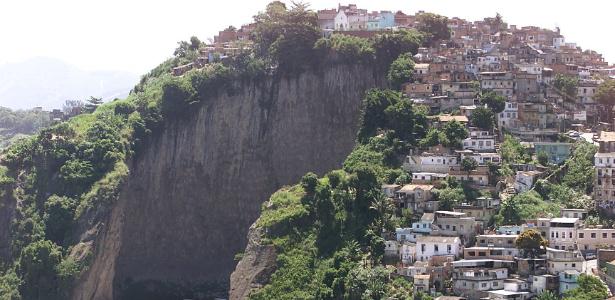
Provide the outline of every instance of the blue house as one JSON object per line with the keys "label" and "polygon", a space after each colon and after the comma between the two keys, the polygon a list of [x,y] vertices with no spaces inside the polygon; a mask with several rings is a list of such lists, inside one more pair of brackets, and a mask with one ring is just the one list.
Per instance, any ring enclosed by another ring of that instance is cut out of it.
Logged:
{"label": "blue house", "polygon": [[502,225],[497,228],[496,233],[502,235],[517,235],[521,233],[523,231],[522,226],[518,225]]}
{"label": "blue house", "polygon": [[434,221],[434,214],[432,213],[424,213],[420,221],[416,222],[412,224],[412,228],[413,232],[430,234],[432,230],[432,225]]}
{"label": "blue house", "polygon": [[569,156],[570,157],[572,145],[571,143],[547,142],[534,142],[534,150],[536,154],[542,152],[546,153],[551,163],[559,164],[566,160]]}
{"label": "blue house", "polygon": [[567,291],[575,288],[578,287],[578,278],[580,274],[578,271],[574,270],[565,270],[567,271],[560,272],[559,275],[559,294],[562,294]]}
{"label": "blue house", "polygon": [[393,27],[395,26],[394,14],[390,11],[381,11],[380,14],[379,24],[379,28],[382,29]]}

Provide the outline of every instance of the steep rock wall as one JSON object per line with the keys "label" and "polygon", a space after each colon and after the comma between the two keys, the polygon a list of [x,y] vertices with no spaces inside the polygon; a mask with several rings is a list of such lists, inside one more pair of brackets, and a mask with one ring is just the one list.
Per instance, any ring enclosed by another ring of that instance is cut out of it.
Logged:
{"label": "steep rock wall", "polygon": [[226,292],[230,274],[235,266],[234,255],[245,249],[248,229],[259,215],[260,206],[278,187],[295,182],[308,171],[320,173],[339,167],[354,145],[362,96],[367,89],[381,85],[382,78],[369,67],[358,65],[337,65],[326,67],[320,72],[306,72],[294,77],[271,78],[237,84],[237,91],[210,99],[189,117],[170,123],[131,164],[130,176],[96,243],[94,258],[89,270],[77,284],[73,299],[123,299],[145,297],[143,292],[161,289],[152,294],[164,295],[169,290],[214,286],[223,288],[222,293]]}

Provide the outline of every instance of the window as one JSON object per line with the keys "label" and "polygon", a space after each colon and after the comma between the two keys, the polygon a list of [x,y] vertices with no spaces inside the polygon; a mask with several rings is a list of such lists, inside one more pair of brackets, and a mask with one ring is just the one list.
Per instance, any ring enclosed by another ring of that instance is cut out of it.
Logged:
{"label": "window", "polygon": [[615,238],[615,233],[611,233],[611,238]]}
{"label": "window", "polygon": [[596,233],[591,233],[591,238],[596,238]]}
{"label": "window", "polygon": [[434,252],[436,252],[436,254],[439,250],[439,248],[437,244],[434,244]]}
{"label": "window", "polygon": [[579,238],[584,238],[584,233],[579,233],[578,236],[579,234]]}
{"label": "window", "polygon": [[607,238],[607,233],[602,233],[602,238]]}

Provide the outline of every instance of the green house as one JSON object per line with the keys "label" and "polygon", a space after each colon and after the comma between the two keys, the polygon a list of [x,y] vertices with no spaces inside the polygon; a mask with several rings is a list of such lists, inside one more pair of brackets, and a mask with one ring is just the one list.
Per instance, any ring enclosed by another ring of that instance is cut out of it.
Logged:
{"label": "green house", "polygon": [[536,154],[541,152],[545,152],[548,156],[549,162],[557,164],[561,163],[569,157],[571,153],[572,143],[548,142],[534,142],[534,150]]}

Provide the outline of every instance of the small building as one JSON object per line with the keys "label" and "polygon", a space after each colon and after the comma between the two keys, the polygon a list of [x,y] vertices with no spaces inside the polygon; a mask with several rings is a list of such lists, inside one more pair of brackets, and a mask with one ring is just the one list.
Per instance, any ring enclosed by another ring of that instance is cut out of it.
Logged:
{"label": "small building", "polygon": [[405,185],[395,193],[399,208],[410,208],[416,211],[420,210],[425,208],[425,203],[433,199],[432,191],[435,187],[433,185],[417,184],[408,184]]}
{"label": "small building", "polygon": [[434,256],[448,255],[452,255],[455,257],[459,257],[461,250],[461,241],[459,237],[435,236],[422,236],[417,238],[416,249],[416,259],[419,261],[428,261]]}
{"label": "small building", "polygon": [[402,167],[405,170],[414,173],[419,172],[442,173],[447,173],[451,167],[459,167],[460,163],[458,158],[456,155],[442,154],[428,153],[424,153],[418,156],[412,155],[407,156]]}
{"label": "small building", "polygon": [[559,290],[559,277],[554,275],[548,274],[541,275],[533,275],[529,277],[531,284],[531,289],[530,287],[531,292],[537,295],[546,291],[552,291]]}
{"label": "small building", "polygon": [[547,248],[547,269],[550,274],[557,275],[564,271],[574,270],[581,273],[585,273],[587,266],[585,259],[579,251],[558,250],[551,248]]}
{"label": "small building", "polygon": [[538,178],[542,177],[543,172],[537,171],[517,171],[514,184],[515,190],[519,193],[527,192],[531,189]]}
{"label": "small building", "polygon": [[434,213],[424,213],[419,221],[412,224],[412,228],[413,232],[415,232],[425,234],[431,234],[432,230],[432,226],[434,221]]}
{"label": "small building", "polygon": [[519,249],[515,248],[493,247],[465,247],[464,250],[464,258],[469,260],[474,259],[483,259],[506,260],[512,260],[520,255]]}
{"label": "small building", "polygon": [[559,295],[563,294],[567,291],[575,288],[578,287],[578,278],[580,274],[580,272],[576,270],[565,270],[559,273]]}
{"label": "small building", "polygon": [[395,193],[401,188],[401,186],[396,184],[383,184],[381,188],[382,191],[387,197],[391,198],[395,197]]}
{"label": "small building", "polygon": [[429,293],[430,287],[430,275],[426,275],[422,274],[420,275],[415,275],[413,279],[414,286],[413,287],[415,292],[418,292]]}
{"label": "small building", "polygon": [[470,172],[463,170],[459,167],[452,167],[449,171],[449,176],[453,177],[458,181],[463,182],[467,182],[479,186],[489,186],[489,169],[486,167],[480,167],[480,165],[477,169],[469,171]]}
{"label": "small building", "polygon": [[445,180],[448,176],[448,174],[446,173],[421,172],[417,172],[412,174],[412,183],[415,184],[435,184],[433,185],[440,183]]}
{"label": "small building", "polygon": [[534,149],[536,154],[541,153],[541,152],[546,153],[551,163],[559,164],[563,162],[570,157],[572,147],[572,143],[548,142],[534,142]]}
{"label": "small building", "polygon": [[578,218],[584,220],[587,215],[587,210],[583,209],[575,209],[564,208],[560,209],[561,217],[566,218]]}
{"label": "small building", "polygon": [[548,238],[550,247],[556,249],[565,250],[573,250],[577,248],[575,248],[577,237],[577,232],[580,227],[580,220],[577,218],[554,218],[550,220],[549,226],[550,226],[549,232],[550,234]]}

